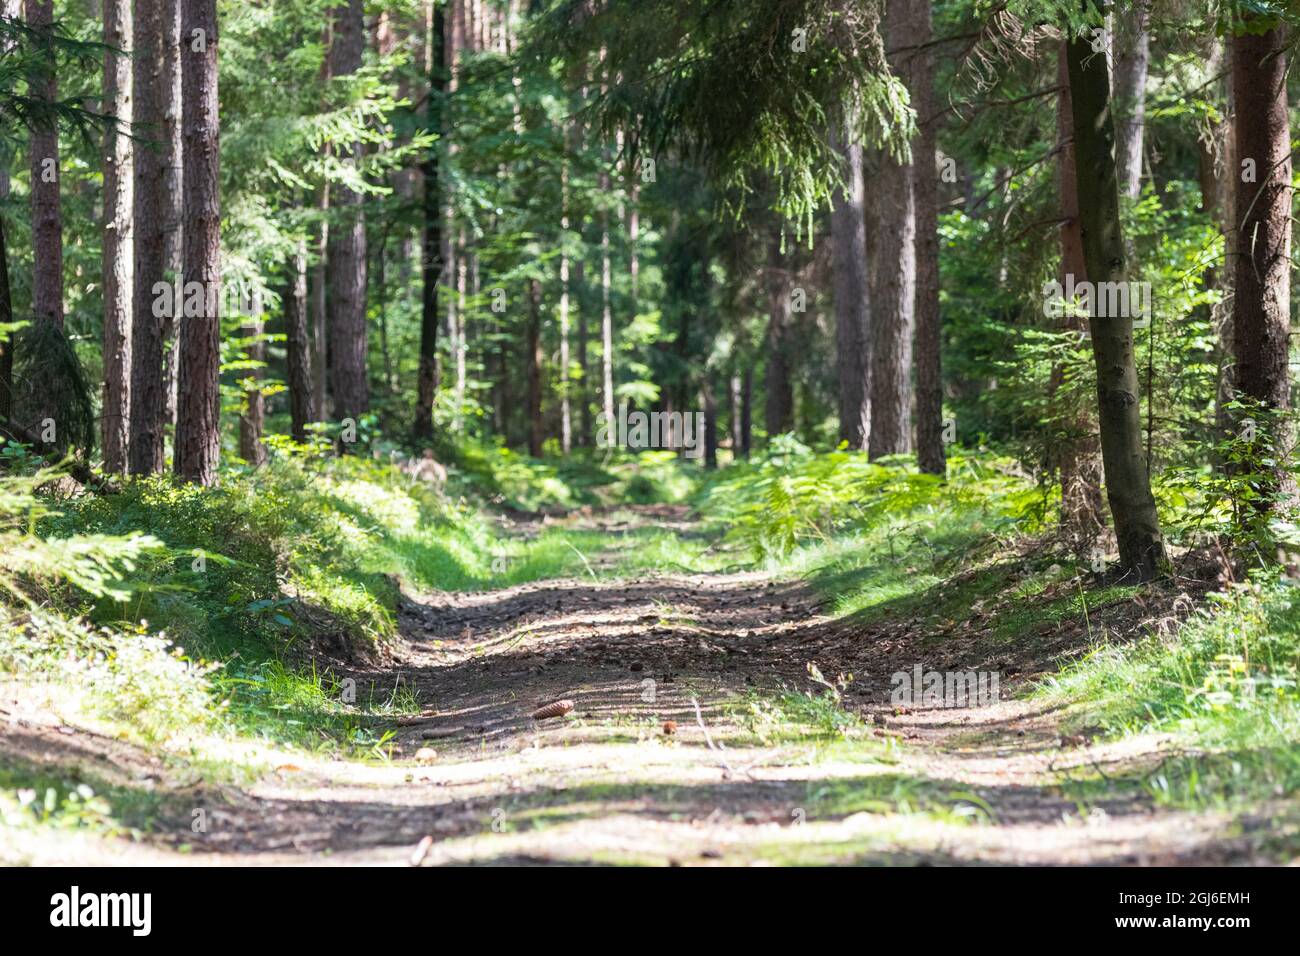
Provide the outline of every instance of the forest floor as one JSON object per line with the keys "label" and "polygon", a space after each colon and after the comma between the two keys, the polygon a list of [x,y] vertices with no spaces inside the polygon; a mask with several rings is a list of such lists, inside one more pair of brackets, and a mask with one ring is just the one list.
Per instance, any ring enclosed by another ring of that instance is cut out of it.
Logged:
{"label": "forest floor", "polygon": [[[403,595],[400,640],[388,662],[354,674],[358,682],[411,690],[424,713],[393,719],[386,754],[363,761],[262,750],[262,771],[243,781],[218,783],[92,728],[68,725],[32,687],[0,686],[0,708],[9,712],[0,757],[53,768],[73,766],[102,793],[136,794],[151,823],[131,837],[15,830],[0,859],[33,863],[360,864],[669,864],[833,863],[1158,864],[1244,863],[1276,860],[1298,831],[1294,808],[1180,810],[1158,804],[1142,782],[1175,751],[1170,738],[1145,734],[1107,742],[1061,729],[1064,710],[1029,697],[1030,684],[1077,635],[1067,629],[1000,645],[994,658],[973,634],[938,633],[918,616],[864,625],[825,614],[825,597],[803,583],[755,573],[679,574],[616,580],[556,580],[480,592]],[[891,707],[889,676],[922,659],[931,670],[998,669],[1002,699],[988,706],[947,709]],[[694,534],[685,508],[649,506],[548,518],[518,514],[513,531],[526,535],[555,520],[613,530],[648,522]],[[852,674],[839,697],[808,678],[810,662],[830,681]],[[560,719],[532,719],[538,706],[572,700],[573,711]]]}

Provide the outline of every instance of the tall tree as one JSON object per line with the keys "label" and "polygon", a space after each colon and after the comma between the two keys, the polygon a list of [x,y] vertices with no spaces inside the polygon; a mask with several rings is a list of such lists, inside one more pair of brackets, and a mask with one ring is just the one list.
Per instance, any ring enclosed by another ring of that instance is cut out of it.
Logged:
{"label": "tall tree", "polygon": [[[871,268],[872,330],[869,456],[873,458],[912,450],[912,380],[916,295],[916,246],[915,167],[909,159],[883,147],[872,151],[873,166],[868,206],[868,246]],[[915,50],[918,44],[911,0],[887,7],[884,20],[886,47],[893,51],[892,62],[914,97],[917,88]]]}
{"label": "tall tree", "polygon": [[[1256,16],[1246,16],[1231,42],[1231,79],[1235,103],[1233,152],[1242,181],[1235,189],[1235,236],[1233,322],[1237,390],[1245,397],[1276,413],[1290,411],[1288,366],[1290,301],[1292,169],[1286,85],[1288,60],[1285,30]],[[1277,507],[1295,490],[1283,463],[1291,445],[1291,428],[1284,415],[1273,415],[1268,423],[1274,448],[1260,458],[1272,458],[1272,488],[1263,489]]]}
{"label": "tall tree", "polygon": [[[444,144],[440,142],[428,148],[423,165],[422,297],[416,408],[412,436],[418,441],[427,441],[433,438],[433,410],[438,384],[438,285],[442,268],[442,218],[439,169],[440,157]],[[430,90],[426,102],[426,130],[443,135],[441,107],[446,91],[447,73],[445,63],[445,14],[443,5],[434,5],[432,11],[432,35],[428,69]]]}
{"label": "tall tree", "polygon": [[305,241],[299,240],[294,254],[289,263],[289,276],[282,296],[286,343],[287,387],[289,397],[292,439],[305,444],[307,437],[307,425],[318,420],[318,414],[313,386],[310,341],[308,327],[307,274],[307,257]]}
{"label": "tall tree", "polygon": [[247,358],[254,365],[248,371],[245,384],[242,410],[239,423],[239,441],[240,457],[249,464],[255,467],[265,464],[267,454],[263,439],[265,419],[265,398],[263,392],[264,367],[266,355],[264,332],[265,324],[261,291],[255,291],[252,298],[252,307],[246,321],[241,330],[241,337],[245,338]]}
{"label": "tall tree", "polygon": [[[1117,539],[1122,570],[1142,580],[1162,573],[1167,562],[1142,444],[1138,383],[1134,352],[1132,315],[1094,317],[1090,323],[1097,382],[1100,433],[1106,488]],[[1126,253],[1119,216],[1119,195],[1109,83],[1104,58],[1095,55],[1086,35],[1071,36],[1067,48],[1076,160],[1078,207],[1087,273],[1091,282],[1126,282]],[[1099,19],[1098,0],[1087,0],[1090,11]]]}
{"label": "tall tree", "polygon": [[[9,197],[11,185],[8,160],[0,158],[0,326],[12,324],[14,320],[9,273],[8,249],[5,232],[3,210],[5,202]],[[0,332],[0,424],[7,428],[12,424],[13,400],[14,335],[9,332]],[[0,0],[0,16],[12,21],[18,19],[22,0]],[[0,40],[0,55],[8,54],[14,43],[8,36]]]}
{"label": "tall tree", "polygon": [[[184,217],[181,53],[181,0],[161,0],[160,14],[163,33],[163,48],[161,84],[162,216],[162,265],[164,275],[171,280],[183,273],[183,221]],[[179,316],[165,315],[162,322],[164,422],[168,429],[176,423],[179,354]]]}
{"label": "tall tree", "polygon": [[[329,343],[328,357],[330,388],[334,403],[334,417],[339,420],[358,417],[369,409],[369,391],[367,371],[368,331],[366,316],[366,281],[367,265],[364,209],[361,194],[345,185],[337,185],[332,189],[331,204],[338,214],[330,231],[328,249],[329,275],[328,327]],[[331,75],[336,78],[354,75],[361,67],[365,44],[362,0],[349,0],[331,10],[334,27],[329,55]],[[360,161],[360,144],[353,143],[342,148],[343,161],[356,169]]]}
{"label": "tall tree", "polygon": [[1113,4],[1111,20],[1116,138],[1116,159],[1122,195],[1135,200],[1141,192],[1145,119],[1145,98],[1148,74],[1150,27],[1150,0],[1131,0],[1131,2]]}
{"label": "tall tree", "polygon": [[870,314],[863,190],[862,147],[848,140],[847,123],[833,123],[831,134],[844,163],[844,186],[834,194],[831,210],[831,230],[839,408],[839,438],[855,450],[865,450],[869,431],[869,384],[870,362],[868,347]]}
{"label": "tall tree", "polygon": [[[32,308],[36,321],[49,323],[61,330],[63,326],[63,246],[60,198],[60,164],[58,128],[54,119],[42,117],[33,123],[30,139],[31,204],[33,257]],[[26,19],[34,34],[34,44],[37,54],[32,59],[29,87],[32,97],[44,103],[52,113],[58,97],[55,57],[53,0],[26,0]]]}
{"label": "tall tree", "polygon": [[[166,276],[166,181],[167,149],[164,113],[169,98],[165,83],[165,13],[169,0],[135,0],[132,22],[132,79],[135,145],[133,161],[133,301],[128,467],[133,474],[149,474],[164,471],[167,384],[164,375],[166,325],[173,324],[173,315],[154,315],[158,284],[173,280]],[[179,315],[179,303],[173,302],[174,311]]]}
{"label": "tall tree", "polygon": [[938,216],[938,179],[936,148],[938,116],[935,108],[934,73],[930,0],[908,0],[909,31],[916,48],[910,53],[912,83],[910,87],[913,107],[917,112],[917,134],[913,142],[916,233],[915,326],[914,353],[916,380],[916,446],[918,466],[922,472],[939,475],[946,474],[943,413]]}
{"label": "tall tree", "polygon": [[543,449],[544,427],[542,412],[542,361],[541,326],[542,318],[541,283],[536,277],[528,280],[528,319],[526,329],[526,393],[529,455],[540,457]]}
{"label": "tall tree", "polygon": [[768,261],[765,275],[769,314],[766,342],[765,425],[769,439],[794,428],[794,411],[791,346],[793,310],[793,279],[789,261],[781,248],[780,231],[769,240]]}
{"label": "tall tree", "polygon": [[202,306],[194,316],[187,305],[180,327],[175,472],[186,480],[209,486],[216,481],[220,448],[219,421],[220,322],[221,282],[220,259],[220,208],[217,25],[216,0],[183,0],[181,36],[184,213],[183,226],[183,271],[187,288],[198,282],[204,291]]}
{"label": "tall tree", "polygon": [[[1065,404],[1062,439],[1055,446],[1056,466],[1060,475],[1062,496],[1061,522],[1064,533],[1080,554],[1090,547],[1104,529],[1105,519],[1101,491],[1103,475],[1096,434],[1097,426],[1095,415],[1086,407],[1072,407],[1067,397],[1054,405]],[[1058,277],[1063,289],[1087,282],[1088,276],[1078,204],[1077,162],[1075,154],[1072,103],[1070,93],[1066,45],[1063,40],[1058,55],[1057,135],[1058,139],[1058,191],[1060,210],[1060,267]],[[1062,319],[1062,330],[1078,335],[1083,333],[1083,322],[1073,309],[1067,309]],[[1052,370],[1050,386],[1058,397],[1065,388],[1067,369],[1059,361]]]}
{"label": "tall tree", "polygon": [[114,124],[106,133],[104,156],[104,228],[102,254],[104,299],[103,336],[104,391],[101,418],[104,462],[107,472],[125,471],[129,439],[133,256],[133,153],[130,137],[132,119],[132,69],[129,53],[133,27],[130,0],[104,0],[104,110],[112,116]]}

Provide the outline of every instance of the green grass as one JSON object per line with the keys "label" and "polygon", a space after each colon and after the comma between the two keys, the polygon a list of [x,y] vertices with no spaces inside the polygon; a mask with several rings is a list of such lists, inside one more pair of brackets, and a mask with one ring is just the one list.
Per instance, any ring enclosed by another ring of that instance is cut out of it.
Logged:
{"label": "green grass", "polygon": [[1174,752],[1158,766],[1130,773],[1123,783],[1146,790],[1160,803],[1178,806],[1223,806],[1295,795],[1300,786],[1300,604],[1295,586],[1273,577],[1264,576],[1214,596],[1171,636],[1152,635],[1132,644],[1107,643],[1041,686],[1039,696],[1045,700],[1076,702],[1075,725],[1096,727],[1113,737],[1156,732],[1174,735]]}

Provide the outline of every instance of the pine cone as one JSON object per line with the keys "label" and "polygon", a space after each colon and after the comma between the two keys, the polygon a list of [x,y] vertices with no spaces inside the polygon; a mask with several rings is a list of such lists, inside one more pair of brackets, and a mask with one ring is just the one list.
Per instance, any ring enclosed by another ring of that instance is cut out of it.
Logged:
{"label": "pine cone", "polygon": [[543,720],[557,717],[561,717],[571,712],[574,708],[574,704],[572,700],[564,699],[546,705],[533,712],[532,718],[536,720]]}

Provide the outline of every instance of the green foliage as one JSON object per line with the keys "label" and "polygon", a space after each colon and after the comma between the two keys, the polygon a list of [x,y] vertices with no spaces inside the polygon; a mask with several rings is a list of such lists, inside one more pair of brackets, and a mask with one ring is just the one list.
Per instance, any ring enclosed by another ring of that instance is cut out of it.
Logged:
{"label": "green foliage", "polygon": [[756,561],[789,557],[798,547],[829,543],[864,529],[887,525],[894,529],[937,508],[989,507],[993,515],[1009,524],[1035,514],[1042,501],[1009,460],[977,460],[950,452],[951,479],[921,473],[903,460],[870,462],[865,454],[842,450],[818,455],[789,435],[778,438],[766,456],[730,469],[708,485],[699,498],[700,508],[712,519],[727,523],[731,529],[728,538],[748,548]]}
{"label": "green foliage", "polygon": [[1153,634],[1133,645],[1103,644],[1083,660],[1045,682],[1041,692],[1047,699],[1081,701],[1076,723],[1092,723],[1113,734],[1173,732],[1183,754],[1142,777],[1140,782],[1163,801],[1184,805],[1290,793],[1300,787],[1300,610],[1294,582],[1268,572],[1211,596],[1208,606],[1196,609],[1174,634]]}

